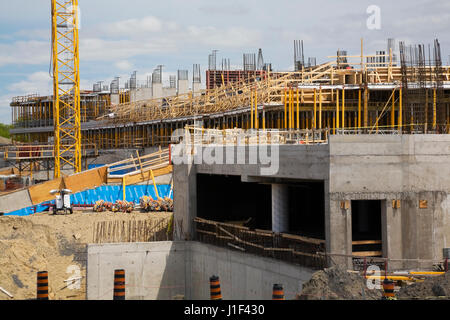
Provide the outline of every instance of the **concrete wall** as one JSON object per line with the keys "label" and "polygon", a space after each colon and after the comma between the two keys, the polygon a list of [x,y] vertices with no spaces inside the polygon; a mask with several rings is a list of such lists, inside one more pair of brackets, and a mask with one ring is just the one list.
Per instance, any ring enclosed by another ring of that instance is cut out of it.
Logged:
{"label": "concrete wall", "polygon": [[169,300],[178,295],[185,295],[185,268],[186,246],[184,242],[154,242],[150,243],[135,243],[88,245],[87,250],[88,257],[87,268],[87,300],[113,300],[113,289],[114,269],[125,269],[126,275],[126,299],[131,300]]}
{"label": "concrete wall", "polygon": [[[275,174],[268,176],[262,175],[262,165],[259,161],[254,164],[249,164],[249,147],[245,148],[245,164],[207,164],[203,163],[190,165],[183,164],[174,166],[175,219],[183,221],[184,230],[188,238],[192,238],[193,234],[191,221],[196,215],[196,173],[241,176],[242,182],[255,182],[275,184],[298,180],[322,180],[325,185],[325,233],[327,251],[332,253],[352,255],[352,215],[351,208],[344,210],[340,208],[341,201],[364,200],[381,200],[383,255],[388,258],[401,259],[442,259],[442,249],[450,245],[449,197],[450,191],[450,135],[353,135],[347,136],[331,136],[328,145],[282,145],[279,149],[278,161],[279,169]],[[395,210],[392,206],[392,200],[400,200],[401,208]],[[427,200],[428,208],[419,208],[419,200]],[[202,152],[211,154],[211,147],[204,147]],[[235,152],[244,147],[233,147]],[[225,150],[222,163],[226,163]]]}
{"label": "concrete wall", "polygon": [[32,206],[32,202],[29,194],[28,189],[24,189],[7,194],[1,196],[0,205],[0,212],[5,213],[11,212]]}
{"label": "concrete wall", "polygon": [[178,95],[187,94],[189,91],[189,81],[187,80],[179,80],[178,78],[178,83],[177,87],[178,87],[177,91]]}
{"label": "concrete wall", "polygon": [[[382,200],[383,252],[385,257],[401,259],[442,259],[442,248],[448,247],[450,235],[450,224],[448,220],[448,197],[450,190],[450,135],[413,135],[389,136],[360,135],[356,136],[330,136],[330,184],[329,188],[330,206],[327,219],[330,224],[326,240],[332,253],[351,254],[351,210],[340,210],[340,200]],[[397,209],[392,208],[392,200],[401,200],[401,208]],[[419,200],[426,200],[429,208],[419,208]]]}
{"label": "concrete wall", "polygon": [[296,294],[301,291],[303,283],[307,282],[311,277],[314,271],[310,269],[290,264],[277,260],[260,257],[253,255],[201,243],[197,242],[189,242],[190,254],[187,261],[186,281],[187,291],[186,297],[195,300],[199,299],[206,300],[210,297],[208,278],[213,275],[219,275],[221,283],[221,290],[224,300],[270,300],[272,297],[272,292],[273,284],[282,284],[284,288],[286,300],[294,299]]}
{"label": "concrete wall", "polygon": [[87,276],[87,300],[110,300],[113,296],[113,278],[115,269],[125,269],[126,275],[126,297],[130,300],[169,300],[178,295],[182,295],[189,300],[210,300],[209,277],[213,275],[219,275],[221,282],[221,289],[224,300],[245,300],[249,299],[266,300],[271,300],[273,284],[278,283],[283,284],[285,291],[286,299],[293,299],[301,289],[303,283],[309,280],[313,272],[312,270],[275,260],[264,258],[196,242],[155,242],[151,243],[139,243],[88,245]]}
{"label": "concrete wall", "polygon": [[145,100],[152,99],[152,88],[141,88],[134,90],[130,90],[130,101],[132,102]]}

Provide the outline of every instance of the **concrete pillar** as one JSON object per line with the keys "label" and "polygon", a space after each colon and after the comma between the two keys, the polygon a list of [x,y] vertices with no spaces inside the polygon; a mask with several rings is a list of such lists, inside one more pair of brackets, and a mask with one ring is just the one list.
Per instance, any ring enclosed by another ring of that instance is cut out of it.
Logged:
{"label": "concrete pillar", "polygon": [[289,232],[289,189],[287,185],[276,184],[272,184],[272,231],[278,233]]}
{"label": "concrete pillar", "polygon": [[120,102],[119,94],[111,94],[111,104],[116,105],[114,104],[119,104]]}
{"label": "concrete pillar", "polygon": [[193,92],[193,96],[196,97],[200,95],[201,85],[201,83],[197,83],[195,82],[194,81],[192,90]]}
{"label": "concrete pillar", "polygon": [[[195,228],[193,220],[197,215],[197,177],[195,167],[191,164],[184,164],[180,165],[175,165],[173,171],[173,178],[174,188],[173,192],[174,198],[174,223],[178,226],[174,229],[177,230],[174,240],[178,241],[189,240],[193,240],[195,237]],[[179,229],[181,229],[181,233],[178,233]]]}
{"label": "concrete pillar", "polygon": [[187,80],[178,80],[178,95],[187,94],[189,91],[189,81]]}
{"label": "concrete pillar", "polygon": [[155,99],[162,98],[163,96],[163,88],[162,83],[153,83],[152,86],[152,98]]}

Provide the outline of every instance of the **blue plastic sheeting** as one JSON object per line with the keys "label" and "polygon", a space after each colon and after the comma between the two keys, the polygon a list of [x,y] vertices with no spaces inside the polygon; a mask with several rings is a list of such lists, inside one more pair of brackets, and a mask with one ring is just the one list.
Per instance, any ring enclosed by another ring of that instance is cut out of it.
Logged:
{"label": "blue plastic sheeting", "polygon": [[[114,170],[113,175],[123,175],[136,170],[135,168],[127,168],[129,169],[115,171]],[[105,166],[105,164],[90,164],[89,166],[88,164],[88,169],[92,169],[99,168]],[[120,164],[118,165],[110,167],[113,168],[119,168],[122,166],[128,165],[126,164]]]}
{"label": "blue plastic sheeting", "polygon": [[[88,190],[71,195],[71,202],[75,205],[94,205],[96,201],[102,200],[113,203],[117,200],[123,200],[123,186],[102,186],[95,189]],[[126,186],[126,201],[132,201],[138,204],[141,197],[146,196],[150,196],[156,200],[156,194],[153,185],[133,185],[131,186]],[[4,216],[26,216],[46,211],[48,207],[48,204],[54,204],[54,201],[49,201],[41,204],[4,214]],[[171,185],[157,185],[158,193],[161,198],[169,197]],[[170,197],[173,199],[173,191]]]}
{"label": "blue plastic sheeting", "polygon": [[[93,205],[97,201],[102,200],[113,203],[117,200],[123,200],[123,186],[102,186],[95,189],[87,190],[86,191],[71,195],[71,202],[74,204],[89,204]],[[134,202],[137,204],[142,196],[150,196],[156,200],[156,194],[153,185],[133,185],[131,186],[126,186],[126,200]],[[169,196],[171,185],[157,185],[158,193],[160,197],[164,197]]]}

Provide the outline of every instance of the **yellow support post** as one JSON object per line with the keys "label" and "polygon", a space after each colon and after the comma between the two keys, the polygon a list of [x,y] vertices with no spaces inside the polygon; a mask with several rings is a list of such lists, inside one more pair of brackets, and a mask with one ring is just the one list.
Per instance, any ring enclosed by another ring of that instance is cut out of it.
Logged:
{"label": "yellow support post", "polygon": [[339,91],[337,88],[336,93],[336,129],[339,129],[340,127],[340,118],[339,113],[340,115],[339,106],[340,102],[339,101]]}
{"label": "yellow support post", "polygon": [[292,88],[290,88],[289,93],[289,129],[293,129],[293,92]]}
{"label": "yellow support post", "polygon": [[126,201],[126,175],[124,175],[122,179],[123,189],[123,201]]}
{"label": "yellow support post", "polygon": [[365,86],[364,91],[364,128],[367,129],[368,127],[368,122],[369,118],[368,111],[368,90],[367,86]]}
{"label": "yellow support post", "polygon": [[395,127],[395,87],[393,90],[392,96],[392,100],[391,115],[391,128],[394,129]]}
{"label": "yellow support post", "polygon": [[437,126],[437,102],[436,89],[434,89],[433,92],[433,130],[436,130]]}
{"label": "yellow support post", "polygon": [[313,115],[313,121],[312,128],[315,129],[316,129],[317,123],[317,91],[318,90],[314,89],[314,98]]}
{"label": "yellow support post", "polygon": [[345,125],[345,90],[343,87],[342,92],[342,99],[341,97],[342,103],[342,128],[343,130],[346,126]]}
{"label": "yellow support post", "polygon": [[259,129],[259,120],[258,103],[257,90],[255,87],[255,128],[258,129]]}
{"label": "yellow support post", "polygon": [[284,129],[287,129],[287,89],[285,89],[284,102]]}
{"label": "yellow support post", "polygon": [[251,124],[250,128],[253,129],[254,123],[253,105],[254,104],[253,99],[253,95],[251,91]]}
{"label": "yellow support post", "polygon": [[361,126],[361,89],[359,89],[358,92],[358,119],[357,126],[359,130]]}
{"label": "yellow support post", "polygon": [[299,106],[300,102],[299,95],[299,90],[298,87],[296,92],[297,106],[297,111],[296,109],[297,113],[296,115],[297,125],[297,129],[300,129],[300,123],[299,110],[300,110]]}
{"label": "yellow support post", "polygon": [[426,89],[425,102],[425,118],[424,129],[424,133],[427,133],[428,129],[428,112],[429,104],[428,89]]}
{"label": "yellow support post", "polygon": [[159,195],[156,184],[153,172],[153,170],[150,170],[150,172],[153,184],[155,191],[155,193],[158,199],[160,198]]}
{"label": "yellow support post", "polygon": [[400,88],[399,91],[399,107],[398,122],[399,132],[402,133],[402,128],[403,124],[402,119],[402,88]]}
{"label": "yellow support post", "polygon": [[319,129],[322,129],[322,88],[320,85],[319,96]]}

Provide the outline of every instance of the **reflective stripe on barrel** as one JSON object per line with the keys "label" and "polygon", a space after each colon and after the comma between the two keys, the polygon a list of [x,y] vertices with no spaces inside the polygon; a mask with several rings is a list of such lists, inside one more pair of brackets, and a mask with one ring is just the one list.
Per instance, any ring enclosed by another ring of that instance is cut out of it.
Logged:
{"label": "reflective stripe on barrel", "polygon": [[273,293],[272,300],[284,300],[284,292],[283,288],[281,284],[274,284],[273,287]]}
{"label": "reflective stripe on barrel", "polygon": [[211,300],[222,300],[222,297],[220,285],[220,280],[218,276],[213,276],[211,277],[210,278],[210,288]]}
{"label": "reflective stripe on barrel", "polygon": [[383,287],[384,295],[383,293],[384,298],[391,298],[395,297],[394,288],[394,281],[387,279],[386,278],[383,282]]}
{"label": "reflective stripe on barrel", "polygon": [[48,272],[46,271],[41,271],[37,273],[37,300],[49,300],[48,289]]}
{"label": "reflective stripe on barrel", "polygon": [[114,275],[114,300],[125,300],[125,270],[121,269],[122,270],[115,270]]}

